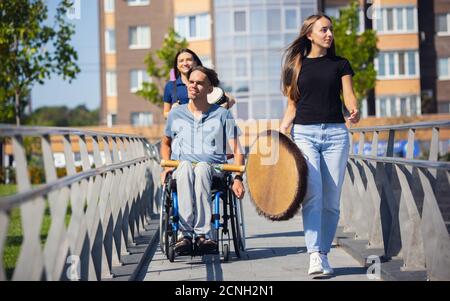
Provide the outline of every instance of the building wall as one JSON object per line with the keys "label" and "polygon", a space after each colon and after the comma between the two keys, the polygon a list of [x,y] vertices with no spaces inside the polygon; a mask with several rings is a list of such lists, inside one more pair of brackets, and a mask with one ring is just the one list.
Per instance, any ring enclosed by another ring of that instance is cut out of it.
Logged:
{"label": "building wall", "polygon": [[[404,113],[414,115],[421,113],[421,64],[419,50],[421,43],[419,33],[419,19],[417,7],[417,0],[375,0],[370,3],[370,11],[369,6],[365,1],[360,1],[361,9],[364,14],[365,28],[373,28],[377,30],[377,47],[380,52],[378,57],[383,56],[380,60],[375,60],[375,65],[378,73],[373,99],[369,92],[369,101],[363,101],[363,112],[372,111],[377,117],[386,114],[390,116],[398,116]],[[348,0],[322,0],[322,6],[325,12],[335,17],[339,17],[339,9],[346,6],[351,2]],[[409,29],[408,20],[413,20],[415,24],[413,29]],[[408,107],[404,110],[402,106],[405,99]],[[381,70],[384,57],[384,77]],[[407,14],[413,10],[413,19]],[[383,11],[381,15],[376,13],[379,8]],[[391,108],[387,110],[381,109],[386,105]],[[375,15],[368,15],[371,11],[375,11]],[[395,73],[391,73],[391,66],[395,69]],[[392,20],[393,28],[389,25]],[[383,28],[379,28],[381,24],[381,19]],[[396,24],[404,24],[402,27]]]}
{"label": "building wall", "polygon": [[[447,69],[450,73],[450,9],[450,1],[446,0],[434,0],[434,8],[435,16],[442,14],[447,14],[447,33],[445,34],[437,33],[435,40],[436,55],[438,60],[440,59],[447,58]],[[437,104],[439,113],[450,113],[450,77],[449,75],[446,79],[438,78],[437,83]]]}
{"label": "building wall", "polygon": [[[195,52],[202,60],[203,64],[210,68],[214,66],[213,37],[213,30],[212,23],[213,25],[212,12],[212,0],[196,0],[194,6],[192,1],[182,0],[174,0],[174,26],[176,31],[189,42],[189,48]],[[195,18],[198,16],[207,14],[210,22],[204,25],[209,26],[209,34],[207,37],[195,38],[197,37],[192,38],[185,35],[185,32],[177,29],[177,18],[184,17],[191,17]]]}
{"label": "building wall", "polygon": [[281,92],[280,83],[282,55],[283,49],[297,37],[299,30],[304,19],[317,11],[317,0],[245,1],[222,1],[214,0],[214,12],[216,68],[224,88],[237,98],[237,103],[232,109],[232,113],[239,119],[262,119],[281,118],[284,112],[286,101]]}
{"label": "building wall", "polygon": [[[130,73],[132,69],[139,70],[145,70],[146,68],[144,61],[146,56],[150,51],[154,51],[162,46],[162,42],[169,26],[173,26],[173,8],[172,1],[154,0],[149,1],[149,5],[137,6],[129,6],[127,1],[119,0],[115,0],[115,9],[113,13],[104,13],[104,0],[99,0],[100,4],[100,35],[102,100],[101,119],[101,124],[106,125],[108,122],[108,114],[115,114],[115,124],[131,124],[131,113],[152,113],[152,123],[163,123],[162,111],[161,108],[150,103],[141,97],[137,96],[130,91]],[[149,26],[151,39],[150,48],[142,49],[130,49],[129,45],[130,35],[129,28],[132,26]],[[106,91],[106,72],[110,70],[116,72],[116,76],[117,96],[108,97]],[[115,28],[115,54],[105,54],[105,30],[108,28]]]}

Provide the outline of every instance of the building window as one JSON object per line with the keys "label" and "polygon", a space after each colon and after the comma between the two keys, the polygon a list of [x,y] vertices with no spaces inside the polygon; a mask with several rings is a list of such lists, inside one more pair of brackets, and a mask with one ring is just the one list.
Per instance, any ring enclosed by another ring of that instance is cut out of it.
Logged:
{"label": "building window", "polygon": [[418,71],[418,51],[405,51],[403,52],[380,52],[376,60],[377,78],[380,79],[389,79],[406,78],[410,78],[419,76]]}
{"label": "building window", "polygon": [[448,14],[437,14],[436,17],[436,31],[438,35],[450,35],[450,13],[446,13]]}
{"label": "building window", "polygon": [[104,12],[107,13],[111,13],[115,11],[115,0],[104,0]]}
{"label": "building window", "polygon": [[279,32],[281,31],[281,13],[280,9],[268,9],[267,12],[267,27],[268,31],[272,31]]}
{"label": "building window", "polygon": [[438,76],[439,80],[449,80],[450,78],[450,58],[446,57],[448,58],[439,58],[438,61]]}
{"label": "building window", "polygon": [[368,116],[368,105],[367,100],[365,97],[361,102],[361,118],[367,118]]}
{"label": "building window", "polygon": [[[326,6],[325,11],[326,15],[333,17],[337,19],[340,17],[340,10],[345,8],[345,6]],[[304,18],[308,16],[303,16]]]}
{"label": "building window", "polygon": [[152,113],[146,112],[134,112],[132,113],[131,114],[131,125],[134,126],[151,126],[153,123],[153,117]]}
{"label": "building window", "polygon": [[135,93],[143,88],[143,83],[149,81],[148,73],[144,70],[131,70],[130,73],[130,92]]}
{"label": "building window", "polygon": [[413,96],[403,96],[399,97],[391,96],[381,97],[376,99],[376,117],[385,117],[408,116],[413,116],[421,114],[420,105],[420,98],[417,96],[411,95]]}
{"label": "building window", "polygon": [[375,22],[373,22],[374,29],[378,31],[378,33],[399,33],[416,32],[418,23],[417,16],[417,9],[413,7],[396,7],[394,8],[382,8],[376,10],[374,16]]}
{"label": "building window", "polygon": [[107,116],[107,127],[111,127],[117,124],[117,114],[113,113],[109,113]]}
{"label": "building window", "polygon": [[143,6],[148,5],[150,4],[150,0],[127,0],[128,5],[131,6]]}
{"label": "building window", "polygon": [[210,14],[198,14],[200,15],[183,16],[179,16],[175,18],[175,29],[178,34],[182,37],[188,40],[203,39],[210,39],[211,35],[210,26]]}
{"label": "building window", "polygon": [[107,29],[105,32],[105,52],[108,54],[114,54],[116,51],[115,32],[115,30],[113,29]]}
{"label": "building window", "polygon": [[116,72],[114,71],[107,71],[106,74],[106,95],[109,96],[117,96],[117,79]]}
{"label": "building window", "polygon": [[247,57],[236,57],[235,60],[235,69],[234,67],[235,73],[235,77],[238,78],[246,78],[248,75],[248,68]]}
{"label": "building window", "polygon": [[448,102],[439,102],[438,105],[438,113],[446,113],[446,114],[450,113],[450,101],[446,101]]}
{"label": "building window", "polygon": [[235,32],[246,32],[247,27],[246,24],[246,12],[244,11],[237,11],[235,12],[234,13],[234,28]]}
{"label": "building window", "polygon": [[285,29],[290,30],[288,29],[296,30],[298,27],[299,23],[297,17],[297,10],[295,9],[286,9],[285,12]]}
{"label": "building window", "polygon": [[238,120],[239,119],[247,120],[249,117],[249,107],[248,98],[242,97],[236,102],[236,104],[234,107],[234,116],[236,116]]}
{"label": "building window", "polygon": [[200,59],[202,63],[202,65],[208,68],[214,68],[213,63],[212,65],[212,60],[210,56],[199,56]]}
{"label": "building window", "polygon": [[147,49],[151,47],[151,34],[150,27],[146,26],[134,26],[129,28],[129,48],[132,49]]}

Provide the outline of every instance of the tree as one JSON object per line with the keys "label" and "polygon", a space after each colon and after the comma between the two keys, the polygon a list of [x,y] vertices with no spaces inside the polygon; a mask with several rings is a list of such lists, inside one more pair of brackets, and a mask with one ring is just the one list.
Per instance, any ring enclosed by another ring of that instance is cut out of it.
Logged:
{"label": "tree", "polygon": [[336,54],[344,57],[349,60],[355,73],[353,78],[354,90],[360,107],[362,99],[366,97],[368,91],[374,88],[376,80],[376,73],[374,65],[374,59],[378,52],[376,44],[377,40],[376,34],[374,30],[366,30],[362,33],[358,33],[359,25],[359,4],[357,0],[353,0],[349,7],[340,10],[340,17],[337,19],[333,18],[333,24],[336,50]]}
{"label": "tree", "polygon": [[90,111],[87,109],[85,105],[79,105],[71,110],[65,106],[51,106],[41,107],[37,109],[29,116],[25,119],[26,125],[51,126],[67,127],[84,126],[90,126],[99,124],[99,110],[97,109]]}
{"label": "tree", "polygon": [[78,57],[76,52],[69,42],[74,32],[74,25],[65,20],[66,13],[74,3],[70,0],[61,0],[58,5],[53,24],[48,24],[48,10],[46,0],[9,0],[0,2],[0,101],[1,107],[0,122],[12,122],[15,117],[16,124],[20,125],[22,112],[29,102],[30,90],[35,83],[43,84],[45,79],[50,78],[51,74],[55,73],[71,82],[80,71],[76,63]]}
{"label": "tree", "polygon": [[188,42],[183,38],[182,40],[173,28],[169,28],[169,31],[164,40],[162,48],[156,51],[156,55],[159,59],[161,63],[157,63],[152,52],[148,54],[145,60],[145,64],[147,65],[147,72],[149,76],[154,81],[143,83],[143,89],[139,91],[136,94],[153,103],[161,106],[163,102],[161,94],[167,81],[170,77],[170,72],[173,67],[173,64],[176,54],[179,50],[188,46]]}

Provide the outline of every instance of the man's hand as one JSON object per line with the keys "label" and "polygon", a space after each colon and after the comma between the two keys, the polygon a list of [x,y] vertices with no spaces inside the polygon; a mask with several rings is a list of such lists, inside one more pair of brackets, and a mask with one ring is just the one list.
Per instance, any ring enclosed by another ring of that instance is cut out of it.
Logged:
{"label": "man's hand", "polygon": [[234,193],[238,199],[242,199],[244,197],[245,191],[244,186],[241,180],[237,179],[236,178],[233,182],[232,189]]}
{"label": "man's hand", "polygon": [[169,172],[174,170],[174,168],[165,168],[163,172],[162,172],[160,176],[161,176],[161,184],[163,185],[165,181],[168,171]]}

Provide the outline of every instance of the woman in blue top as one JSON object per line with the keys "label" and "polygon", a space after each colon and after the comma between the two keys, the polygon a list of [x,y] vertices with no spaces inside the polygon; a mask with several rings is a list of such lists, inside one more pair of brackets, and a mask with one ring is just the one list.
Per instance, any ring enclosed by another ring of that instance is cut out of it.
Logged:
{"label": "woman in blue top", "polygon": [[[187,76],[188,72],[193,68],[197,66],[203,66],[201,61],[195,52],[187,48],[183,48],[177,53],[174,60],[173,68],[175,72],[176,81],[169,81],[165,86],[163,99],[164,103],[163,111],[164,113],[164,117],[167,118],[168,114],[173,106],[176,106],[182,104],[187,104],[189,101],[187,90],[188,81]],[[231,107],[235,102],[234,98],[227,94],[225,94],[228,98],[228,102],[223,105],[227,109]]]}
{"label": "woman in blue top", "polygon": [[175,72],[175,76],[176,80],[168,82],[165,87],[163,99],[164,103],[164,117],[166,118],[173,105],[183,104],[187,104],[189,101],[187,90],[187,86],[188,82],[187,75],[191,68],[198,66],[202,66],[202,62],[199,58],[192,50],[186,48],[182,49],[176,54],[173,67]]}

